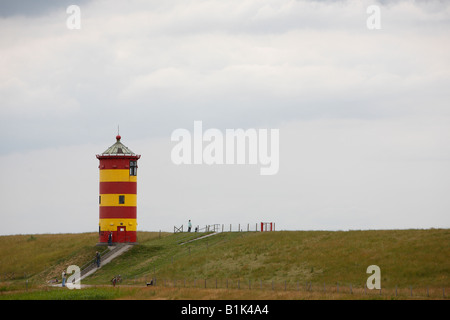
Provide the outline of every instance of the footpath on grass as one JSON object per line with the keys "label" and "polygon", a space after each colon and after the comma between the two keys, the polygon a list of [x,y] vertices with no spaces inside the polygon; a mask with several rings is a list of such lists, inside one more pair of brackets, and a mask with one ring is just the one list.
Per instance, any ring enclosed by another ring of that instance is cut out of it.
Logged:
{"label": "footpath on grass", "polygon": [[[82,267],[80,279],[81,280],[91,275],[104,266],[130,249],[134,245],[124,244],[119,244],[108,247],[109,251],[101,256],[101,261],[100,266],[96,266],[96,261],[91,262],[86,265]],[[62,286],[61,282],[56,284],[51,284],[51,286],[56,287]]]}
{"label": "footpath on grass", "polygon": [[183,242],[179,243],[179,245],[182,245],[192,242],[203,239],[209,237],[219,234],[218,232],[214,232],[210,234],[209,234],[193,239]]}

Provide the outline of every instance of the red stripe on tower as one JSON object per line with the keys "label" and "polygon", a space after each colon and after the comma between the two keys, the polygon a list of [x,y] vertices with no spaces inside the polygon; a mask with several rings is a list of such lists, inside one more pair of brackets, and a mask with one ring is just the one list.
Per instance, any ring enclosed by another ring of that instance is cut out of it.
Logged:
{"label": "red stripe on tower", "polygon": [[122,218],[127,219],[136,219],[137,217],[137,208],[135,207],[123,207],[111,206],[108,206],[104,207],[100,207],[100,219],[118,219]]}
{"label": "red stripe on tower", "polygon": [[136,194],[137,192],[137,182],[100,182],[100,194]]}

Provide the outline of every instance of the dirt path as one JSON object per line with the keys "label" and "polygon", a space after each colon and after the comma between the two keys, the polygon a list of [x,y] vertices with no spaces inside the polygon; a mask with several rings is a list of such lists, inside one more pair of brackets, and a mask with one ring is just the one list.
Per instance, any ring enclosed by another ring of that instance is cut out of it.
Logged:
{"label": "dirt path", "polygon": [[179,245],[183,245],[188,243],[202,239],[215,235],[220,234],[217,232],[215,232],[204,236],[193,239],[179,244]]}

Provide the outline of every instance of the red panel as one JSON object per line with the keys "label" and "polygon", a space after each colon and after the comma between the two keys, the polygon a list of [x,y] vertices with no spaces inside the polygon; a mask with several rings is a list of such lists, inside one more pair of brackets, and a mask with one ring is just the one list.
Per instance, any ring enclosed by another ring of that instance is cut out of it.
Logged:
{"label": "red panel", "polygon": [[96,157],[100,160],[99,167],[101,169],[128,169],[130,161],[136,161],[140,158],[140,154],[139,156],[98,156]]}
{"label": "red panel", "polygon": [[103,194],[136,194],[137,192],[137,183],[135,182],[100,182],[100,195]]}
{"label": "red panel", "polygon": [[[136,231],[124,231],[127,233],[119,235],[117,231],[111,231],[112,233],[112,241],[113,243],[124,242],[132,243],[136,242],[137,237],[136,236]],[[101,231],[99,234],[99,242],[102,243],[108,243],[109,231]]]}
{"label": "red panel", "polygon": [[114,159],[104,159],[100,160],[99,168],[102,169],[128,169],[129,167],[130,159],[116,158],[112,158]]}
{"label": "red panel", "polygon": [[102,219],[116,219],[120,218],[127,219],[136,219],[137,215],[137,207],[123,207],[103,206],[105,207],[100,207],[99,214],[99,218]]}

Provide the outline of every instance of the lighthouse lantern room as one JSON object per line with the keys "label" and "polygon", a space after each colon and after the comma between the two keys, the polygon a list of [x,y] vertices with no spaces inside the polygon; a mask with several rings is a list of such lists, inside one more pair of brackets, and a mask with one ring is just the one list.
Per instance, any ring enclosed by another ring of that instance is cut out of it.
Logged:
{"label": "lighthouse lantern room", "polygon": [[99,245],[103,245],[119,243],[136,243],[137,217],[137,161],[141,156],[134,153],[121,142],[121,136],[117,134],[115,143],[101,154],[95,155],[99,160],[99,169],[100,174],[99,191]]}

